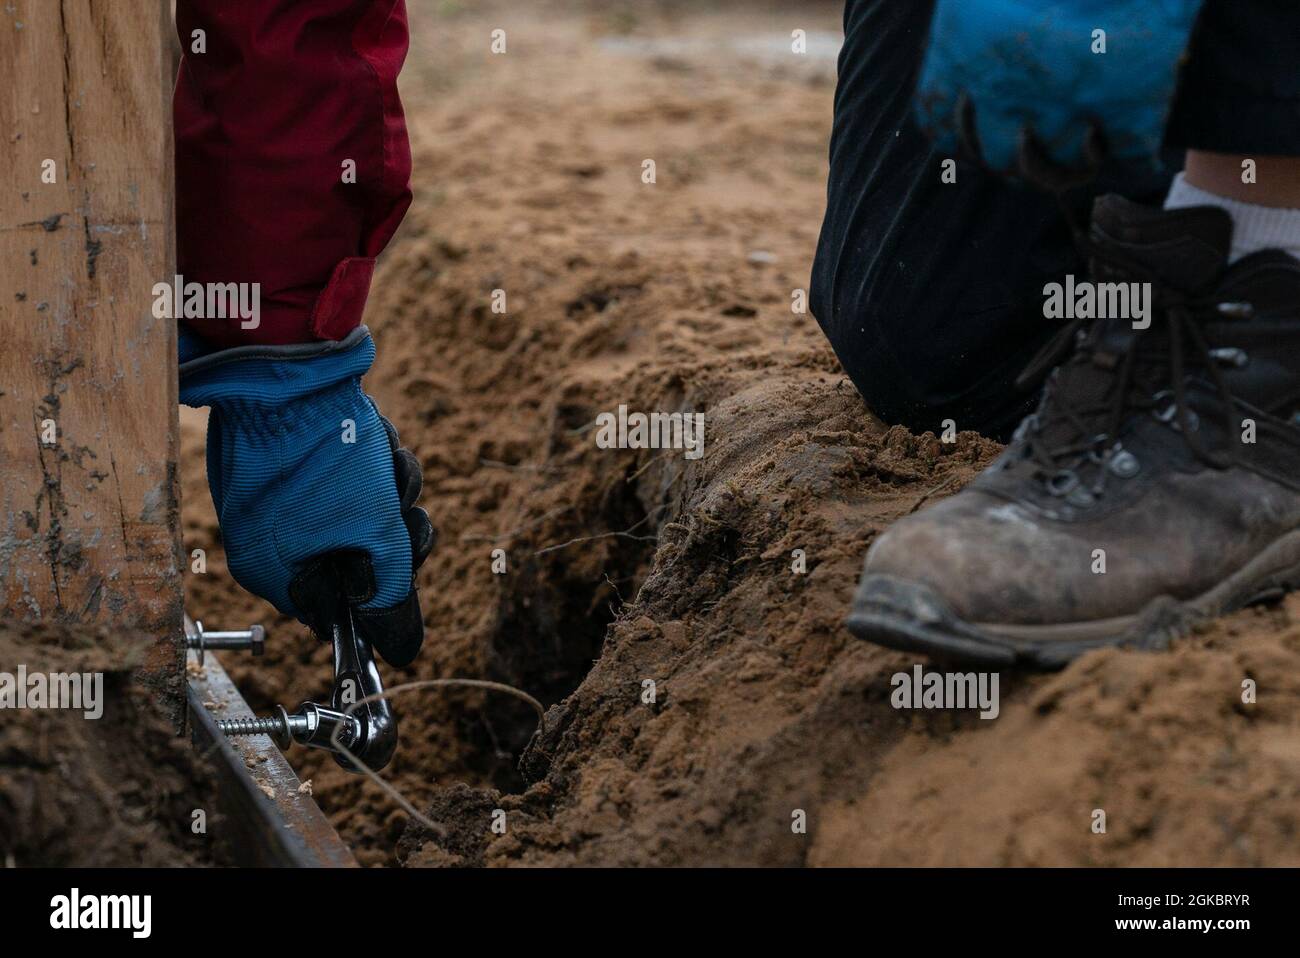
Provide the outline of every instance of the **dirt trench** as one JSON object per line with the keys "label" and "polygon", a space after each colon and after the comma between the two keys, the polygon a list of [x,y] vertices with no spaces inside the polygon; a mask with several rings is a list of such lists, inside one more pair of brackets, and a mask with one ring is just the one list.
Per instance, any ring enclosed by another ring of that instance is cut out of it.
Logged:
{"label": "dirt trench", "polygon": [[[543,864],[1297,864],[1300,809],[1300,602],[1245,612],[1179,643],[1170,654],[1095,653],[1056,676],[1002,675],[1002,715],[895,711],[889,677],[914,661],[853,640],[840,625],[865,548],[890,521],[961,487],[997,449],[971,433],[950,444],[885,426],[867,412],[801,303],[823,202],[834,59],[778,56],[793,27],[832,37],[838,6],[727,5],[707,14],[677,4],[461,8],[412,0],[413,49],[402,87],[414,142],[416,203],[380,265],[367,314],[380,355],[365,385],[424,465],[424,497],[442,539],[418,577],[428,638],[420,660],[387,680],[457,676],[504,680],[538,695],[549,709],[544,734],[521,702],[482,692],[433,691],[397,700],[404,741],[387,777],[449,831],[438,839],[411,822],[377,789],[314,752],[290,755],[362,862],[414,866]],[[265,660],[223,659],[255,709],[318,695],[329,685],[328,651],[229,580],[203,476],[201,415],[184,416],[185,548],[206,550],[207,572],[187,576],[187,604],[214,628],[263,621],[272,641]],[[705,454],[598,448],[596,418],[622,405],[642,411],[704,413]],[[497,25],[509,31],[511,55],[492,59],[482,40]],[[1258,704],[1240,703],[1244,678],[1259,684]],[[1107,834],[1089,830],[1094,808],[1108,811]],[[643,181],[645,159],[656,160],[655,183]]]}
{"label": "dirt trench", "polygon": [[[829,378],[785,372],[708,404],[715,437],[712,452],[699,464],[667,464],[644,472],[646,489],[665,492],[669,505],[648,574],[609,630],[600,657],[580,686],[547,714],[547,730],[526,749],[521,765],[532,784],[523,794],[460,786],[436,794],[427,813],[450,831],[440,839],[411,823],[398,848],[406,865],[1294,865],[1300,786],[1296,727],[1299,600],[1234,616],[1162,653],[1097,652],[1054,677],[1002,673],[1001,715],[987,724],[972,713],[899,712],[890,704],[891,676],[916,664],[912,658],[855,641],[840,626],[863,551],[891,520],[961,486],[997,449],[972,433],[949,445],[875,423]],[[1245,678],[1267,692],[1249,706],[1240,699]],[[1090,830],[1096,808],[1107,813],[1106,833]]]}

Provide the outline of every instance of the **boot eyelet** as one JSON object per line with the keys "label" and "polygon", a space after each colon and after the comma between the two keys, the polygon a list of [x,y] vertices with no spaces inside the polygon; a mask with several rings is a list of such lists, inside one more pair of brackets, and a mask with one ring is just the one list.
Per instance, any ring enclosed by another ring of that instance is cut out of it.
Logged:
{"label": "boot eyelet", "polygon": [[1244,368],[1249,362],[1249,356],[1245,350],[1235,347],[1223,347],[1209,350],[1209,354],[1219,365],[1235,368]]}
{"label": "boot eyelet", "polygon": [[1047,490],[1054,496],[1061,497],[1069,494],[1079,487],[1080,483],[1077,474],[1071,470],[1060,470],[1049,477],[1046,483]]}
{"label": "boot eyelet", "polygon": [[1096,500],[1093,494],[1085,487],[1080,485],[1069,493],[1066,498],[1066,502],[1071,505],[1078,507],[1083,508],[1093,505]]}
{"label": "boot eyelet", "polygon": [[1111,473],[1120,478],[1127,479],[1137,475],[1141,467],[1140,461],[1130,452],[1126,450],[1121,450],[1112,457],[1108,467]]}
{"label": "boot eyelet", "polygon": [[1169,390],[1162,390],[1154,395],[1151,400],[1153,405],[1151,413],[1154,418],[1163,423],[1170,423],[1175,418],[1177,410],[1176,404],[1173,400],[1173,392]]}
{"label": "boot eyelet", "polygon": [[1222,315],[1230,318],[1239,319],[1248,319],[1253,317],[1255,311],[1253,305],[1248,302],[1223,302],[1217,304],[1216,309]]}
{"label": "boot eyelet", "polygon": [[[1152,412],[1153,417],[1176,431],[1182,431],[1182,424],[1179,419],[1177,405],[1172,402],[1162,409]],[[1192,432],[1199,431],[1199,417],[1195,410],[1187,409],[1187,422]]]}
{"label": "boot eyelet", "polygon": [[[1190,429],[1193,433],[1199,431],[1199,417],[1195,410],[1187,409],[1187,422]],[[1172,421],[1171,426],[1177,431],[1182,431],[1182,423],[1176,418]]]}

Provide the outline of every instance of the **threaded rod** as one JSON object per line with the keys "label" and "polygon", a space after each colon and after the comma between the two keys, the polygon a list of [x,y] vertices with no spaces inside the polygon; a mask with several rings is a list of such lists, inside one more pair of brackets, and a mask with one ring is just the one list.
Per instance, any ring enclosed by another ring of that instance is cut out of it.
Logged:
{"label": "threaded rod", "polygon": [[218,719],[216,723],[219,730],[227,737],[236,736],[247,736],[265,734],[274,737],[283,732],[284,728],[282,720],[277,716],[261,718],[249,716],[240,718],[226,719]]}

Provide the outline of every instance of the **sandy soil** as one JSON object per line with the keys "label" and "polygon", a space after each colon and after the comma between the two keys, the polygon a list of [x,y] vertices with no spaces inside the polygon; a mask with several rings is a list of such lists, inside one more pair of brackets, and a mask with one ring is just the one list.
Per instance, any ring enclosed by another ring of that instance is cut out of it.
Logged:
{"label": "sandy soil", "polygon": [[[988,723],[969,712],[903,712],[890,707],[890,676],[914,661],[853,640],[840,625],[864,550],[890,521],[957,489],[997,452],[994,443],[965,433],[953,445],[885,426],[864,408],[808,314],[791,309],[806,282],[823,203],[838,7],[728,5],[706,16],[688,5],[464,5],[409,0],[416,33],[403,87],[416,153],[416,206],[381,264],[367,315],[380,353],[366,386],[424,465],[424,502],[442,535],[420,578],[428,644],[417,664],[387,678],[488,677],[524,687],[550,707],[542,735],[527,707],[499,695],[439,692],[398,700],[404,743],[387,775],[448,831],[436,838],[408,820],[373,785],[338,771],[319,753],[291,756],[366,864],[1300,864],[1300,600],[1240,614],[1159,654],[1095,653],[1056,676],[1003,675],[1001,717]],[[229,581],[203,476],[201,414],[185,415],[185,547],[208,549],[208,574],[187,577],[188,605],[211,628],[266,623],[272,645],[261,662],[224,659],[256,708],[320,695],[329,683],[328,651]],[[705,413],[705,455],[596,448],[595,419],[623,403],[632,410]],[[789,54],[790,30],[809,30],[810,57]],[[507,55],[488,54],[490,30],[507,30]],[[1258,704],[1241,704],[1244,678],[1259,684]],[[1095,808],[1107,811],[1106,834],[1089,830]],[[504,549],[507,573],[493,574],[492,550]],[[656,161],[656,183],[642,183],[643,160]],[[505,290],[506,313],[493,312],[493,290]]]}

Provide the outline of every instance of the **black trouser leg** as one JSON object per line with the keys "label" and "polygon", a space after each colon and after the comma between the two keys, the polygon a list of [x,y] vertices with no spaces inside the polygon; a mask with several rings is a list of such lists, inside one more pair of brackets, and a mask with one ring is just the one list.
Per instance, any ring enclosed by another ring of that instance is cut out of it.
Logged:
{"label": "black trouser leg", "polygon": [[1042,286],[1063,273],[1082,270],[1054,198],[985,174],[970,163],[958,162],[956,184],[941,183],[941,161],[912,121],[911,98],[921,65],[933,1],[848,0],[834,112],[827,208],[813,268],[811,298],[813,312],[847,372],[871,408],[886,421],[937,431],[945,418],[954,420],[958,428],[1005,436],[1036,399],[1012,387],[1016,375],[1055,330],[1042,316]]}

